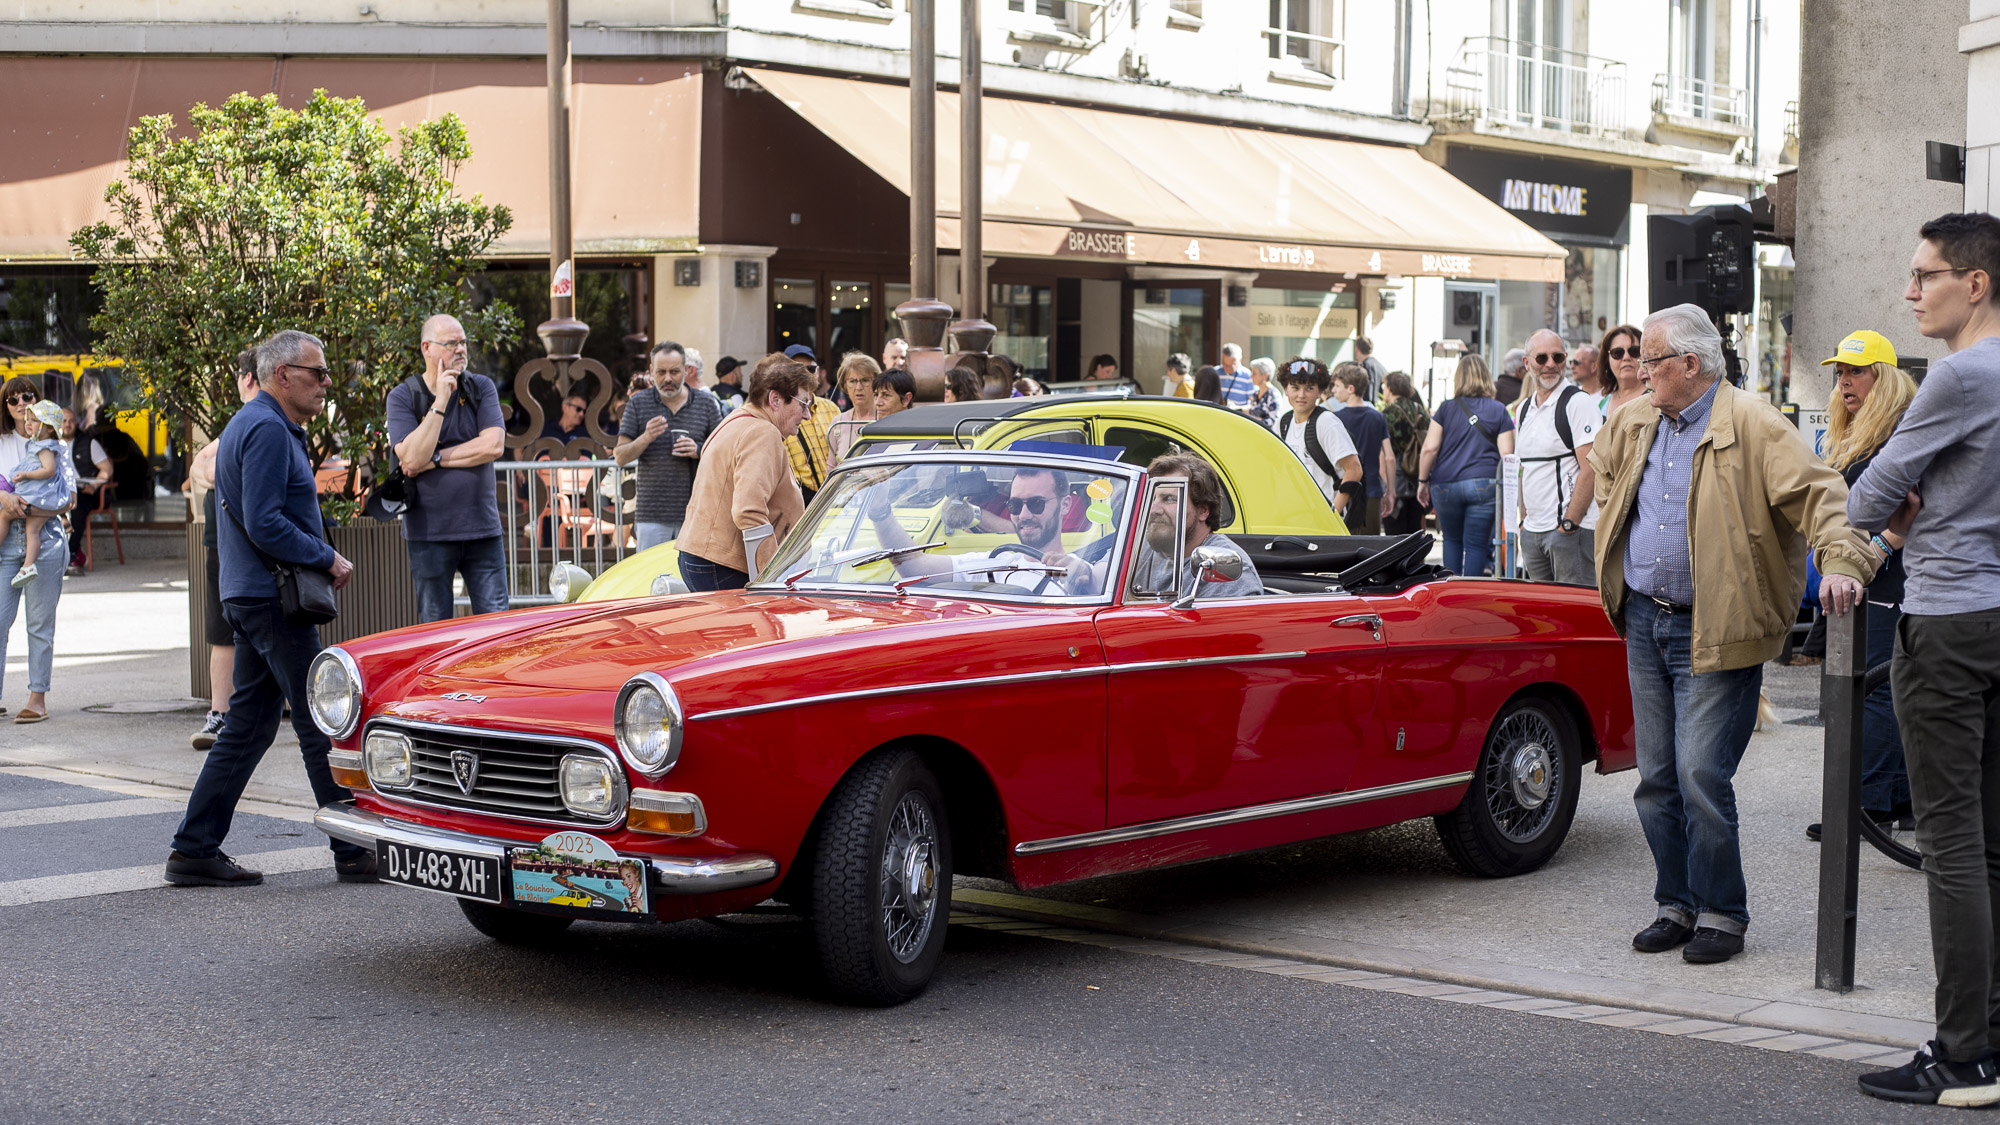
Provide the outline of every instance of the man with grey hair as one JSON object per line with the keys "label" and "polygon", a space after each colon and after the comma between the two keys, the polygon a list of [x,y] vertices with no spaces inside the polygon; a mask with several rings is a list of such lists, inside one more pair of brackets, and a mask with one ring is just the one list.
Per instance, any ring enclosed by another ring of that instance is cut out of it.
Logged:
{"label": "man with grey hair", "polygon": [[1602,421],[1595,399],[1564,379],[1566,354],[1562,339],[1554,332],[1544,328],[1529,336],[1525,350],[1533,382],[1529,393],[1513,408],[1520,462],[1519,523],[1522,560],[1529,580],[1594,586],[1594,531],[1597,522],[1592,479],[1581,472]]}
{"label": "man with grey hair", "polygon": [[[453,576],[462,576],[474,615],[507,609],[506,564],[493,463],[503,452],[505,423],[492,379],[467,371],[468,344],[463,326],[453,316],[438,313],[425,321],[419,337],[425,370],[389,391],[385,408],[388,433],[408,484],[408,505],[402,517],[422,623],[454,616]],[[581,425],[582,412],[571,410]]]}
{"label": "man with grey hair", "polygon": [[1503,358],[1500,373],[1495,376],[1496,401],[1505,406],[1511,406],[1521,395],[1526,362],[1526,349],[1516,348],[1507,352]]}
{"label": "man with grey hair", "polygon": [[1255,389],[1248,370],[1242,363],[1240,346],[1234,343],[1225,343],[1221,350],[1221,364],[1217,367],[1224,404],[1235,411],[1247,412],[1255,393]]}
{"label": "man with grey hair", "polygon": [[[217,530],[222,610],[236,637],[231,704],[193,789],[166,864],[166,881],[181,885],[236,886],[261,884],[262,873],[242,867],[221,851],[240,795],[277,734],[283,708],[288,704],[316,803],[323,805],[347,799],[347,792],[334,782],[328,763],[329,739],[310,718],[307,671],[321,648],[316,626],[291,623],[283,609],[273,568],[279,565],[330,571],[335,588],[345,587],[354,567],[325,541],[304,424],[324,411],[331,377],[320,340],[302,331],[284,330],[258,345],[256,365],[259,392],[234,415],[221,435],[213,475],[222,520]],[[375,854],[351,843],[332,840],[337,876],[343,882],[375,882]]]}
{"label": "man with grey hair", "polygon": [[1685,303],[1652,314],[1642,331],[1640,375],[1653,394],[1620,410],[1600,433],[1589,456],[1605,533],[1596,540],[1596,566],[1604,609],[1626,642],[1640,778],[1633,800],[1656,867],[1657,918],[1632,939],[1639,952],[1661,953],[1684,944],[1687,963],[1724,962],[1741,951],[1749,917],[1732,780],[1756,720],[1762,665],[1781,651],[1804,592],[1804,557],[1809,547],[1823,577],[1819,597],[1829,613],[1849,612],[1878,565],[1878,555],[1846,519],[1847,488],[1840,473],[1819,460],[1769,401],[1726,384],[1721,340],[1703,309]]}

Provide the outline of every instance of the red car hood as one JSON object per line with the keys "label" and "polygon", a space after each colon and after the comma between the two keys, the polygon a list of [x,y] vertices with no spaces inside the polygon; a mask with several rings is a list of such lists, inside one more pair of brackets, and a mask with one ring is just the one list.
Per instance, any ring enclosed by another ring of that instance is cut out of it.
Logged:
{"label": "red car hood", "polygon": [[[767,677],[792,682],[824,676],[848,680],[872,667],[885,671],[910,664],[904,642],[964,637],[966,632],[1048,621],[1047,611],[947,600],[813,597],[717,593],[583,605],[553,619],[539,614],[530,626],[505,630],[450,646],[421,671],[430,684],[479,683],[576,692],[615,690],[637,671],[723,673],[739,690]],[[884,630],[898,634],[885,644]]]}

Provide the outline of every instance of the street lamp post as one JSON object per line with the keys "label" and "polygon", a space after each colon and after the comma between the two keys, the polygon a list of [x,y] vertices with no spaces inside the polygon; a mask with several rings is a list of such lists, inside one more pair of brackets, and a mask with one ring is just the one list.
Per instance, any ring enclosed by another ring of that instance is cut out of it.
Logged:
{"label": "street lamp post", "polygon": [[945,392],[947,361],[942,345],[952,309],[936,295],[936,146],[935,131],[936,73],[935,0],[911,0],[910,122],[911,166],[911,299],[895,309],[909,347],[908,368],[915,383],[917,401],[942,401]]}
{"label": "street lamp post", "polygon": [[953,359],[986,373],[981,397],[1005,397],[1008,392],[1006,377],[990,374],[987,353],[997,328],[983,317],[986,292],[983,253],[983,153],[981,32],[978,0],[961,0],[960,167],[961,200],[960,223],[962,318],[949,326],[960,354]]}

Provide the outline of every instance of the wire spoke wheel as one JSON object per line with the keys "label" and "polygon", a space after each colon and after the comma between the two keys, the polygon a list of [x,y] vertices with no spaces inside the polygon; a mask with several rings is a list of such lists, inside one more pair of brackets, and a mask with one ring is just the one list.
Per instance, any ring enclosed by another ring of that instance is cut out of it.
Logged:
{"label": "wire spoke wheel", "polygon": [[1545,697],[1523,696],[1509,702],[1493,720],[1459,806],[1434,818],[1442,844],[1456,863],[1470,874],[1492,878],[1520,875],[1541,867],[1561,846],[1573,820],[1579,795],[1583,743],[1571,714],[1561,703]]}
{"label": "wire spoke wheel", "polygon": [[1491,745],[1483,761],[1487,808],[1493,824],[1506,839],[1524,844],[1538,837],[1552,821],[1558,804],[1555,798],[1567,779],[1562,774],[1566,766],[1557,750],[1558,736],[1545,716],[1536,710],[1520,710],[1509,716],[1495,733]]}
{"label": "wire spoke wheel", "polygon": [[890,954],[905,965],[915,960],[925,946],[936,918],[939,895],[938,845],[934,816],[924,795],[914,790],[904,793],[890,816],[880,870],[880,911],[883,936]]}

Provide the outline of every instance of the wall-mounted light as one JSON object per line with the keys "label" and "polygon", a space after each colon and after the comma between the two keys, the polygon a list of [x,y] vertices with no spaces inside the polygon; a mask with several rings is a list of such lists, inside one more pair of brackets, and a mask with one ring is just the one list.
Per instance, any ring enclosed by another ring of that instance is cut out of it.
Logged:
{"label": "wall-mounted light", "polygon": [[747,260],[739,260],[734,263],[734,276],[735,286],[739,288],[757,288],[761,286],[761,263]]}
{"label": "wall-mounted light", "polygon": [[701,283],[701,263],[699,259],[680,259],[675,261],[674,276],[674,285],[684,287],[698,287]]}

